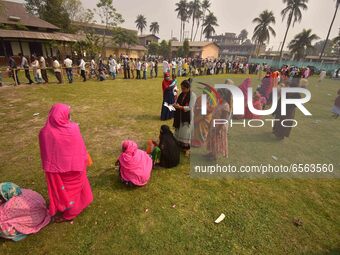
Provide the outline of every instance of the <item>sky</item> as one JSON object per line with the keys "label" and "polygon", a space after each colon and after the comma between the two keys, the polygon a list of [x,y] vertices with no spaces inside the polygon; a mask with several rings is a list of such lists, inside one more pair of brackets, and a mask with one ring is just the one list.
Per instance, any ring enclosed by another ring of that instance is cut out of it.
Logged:
{"label": "sky", "polygon": [[[276,18],[276,23],[273,27],[277,35],[274,39],[272,36],[268,47],[277,50],[283,40],[287,22],[282,22],[281,11],[285,6],[281,0],[211,0],[212,3],[211,10],[217,17],[219,26],[215,29],[217,34],[221,34],[227,32],[232,32],[238,34],[242,29],[246,29],[251,37],[255,26],[251,21],[266,9],[273,11]],[[121,27],[136,29],[134,22],[138,14],[142,14],[147,18],[148,28],[151,22],[157,21],[160,26],[160,31],[159,38],[168,40],[173,36],[179,38],[180,28],[180,22],[175,11],[175,4],[180,0],[113,0],[114,7],[120,12],[125,20]],[[313,32],[323,39],[325,39],[335,10],[335,0],[309,0],[308,5],[308,10],[303,12],[303,17],[301,23],[297,23],[290,30],[288,34],[287,43],[298,33],[305,29],[311,28]],[[340,27],[340,10],[339,10],[332,29],[330,38],[333,38],[338,35]],[[84,7],[92,9],[96,7],[97,0],[81,0]],[[187,24],[186,30],[190,29],[191,25]],[[22,3],[23,0],[16,0]]]}

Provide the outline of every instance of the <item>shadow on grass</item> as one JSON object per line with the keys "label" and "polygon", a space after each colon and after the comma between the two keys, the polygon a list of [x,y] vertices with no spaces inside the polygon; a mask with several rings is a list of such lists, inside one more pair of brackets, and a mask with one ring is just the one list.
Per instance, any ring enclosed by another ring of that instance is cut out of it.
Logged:
{"label": "shadow on grass", "polygon": [[112,190],[113,191],[124,191],[129,192],[137,189],[140,187],[131,186],[131,187],[126,185],[121,181],[117,170],[113,168],[109,168],[98,171],[101,172],[97,175],[93,176],[90,177],[90,182],[92,187],[98,189],[102,189],[107,190],[108,188]]}
{"label": "shadow on grass", "polygon": [[261,142],[270,143],[276,143],[281,142],[277,139],[276,139],[274,135],[270,132],[265,132],[263,133],[258,134],[250,133],[234,134],[230,134],[230,136],[228,138],[231,140],[246,141],[250,143],[257,143]]}
{"label": "shadow on grass", "polygon": [[[160,116],[158,115],[147,114],[144,114],[140,115],[132,115],[130,116],[136,120],[151,121],[158,121],[160,120]],[[125,117],[129,117],[128,115]]]}

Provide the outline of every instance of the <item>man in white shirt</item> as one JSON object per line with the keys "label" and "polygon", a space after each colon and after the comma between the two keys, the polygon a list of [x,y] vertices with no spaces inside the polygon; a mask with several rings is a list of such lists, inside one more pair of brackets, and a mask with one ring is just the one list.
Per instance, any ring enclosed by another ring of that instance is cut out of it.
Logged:
{"label": "man in white shirt", "polygon": [[44,81],[44,83],[48,83],[48,79],[46,67],[46,62],[44,57],[42,56],[41,55],[39,60],[40,64],[42,77]]}
{"label": "man in white shirt", "polygon": [[86,82],[86,63],[82,57],[80,60],[79,69],[80,67],[81,77],[83,78],[83,82]]}
{"label": "man in white shirt", "polygon": [[148,65],[147,61],[144,61],[142,65],[143,77],[144,80],[148,79],[147,78],[147,73]]}
{"label": "man in white shirt", "polygon": [[177,64],[175,59],[173,59],[172,63],[171,61],[172,69],[172,76],[176,75],[176,72]]}
{"label": "man in white shirt", "polygon": [[116,77],[116,71],[117,65],[116,60],[111,56],[113,55],[110,55],[108,63],[109,65],[109,71],[112,78],[113,79],[117,78]]}
{"label": "man in white shirt", "polygon": [[153,78],[153,72],[155,67],[155,63],[152,59],[150,62],[150,77]]}
{"label": "man in white shirt", "polygon": [[56,57],[53,57],[53,67],[55,75],[58,81],[58,84],[62,84],[61,70],[59,62]]}
{"label": "man in white shirt", "polygon": [[136,79],[141,79],[141,69],[142,65],[140,59],[138,59],[136,64],[136,68],[137,74]]}
{"label": "man in white shirt", "polygon": [[73,61],[69,58],[71,57],[67,55],[65,61],[64,59],[64,64],[66,68],[66,72],[69,83],[72,83],[73,81],[73,76],[72,67]]}
{"label": "man in white shirt", "polygon": [[24,68],[26,78],[27,78],[30,85],[33,83],[34,83],[31,78],[29,70],[29,65],[28,61],[26,57],[21,54],[23,53],[19,53],[18,55],[21,59],[21,63],[20,67],[23,68]]}

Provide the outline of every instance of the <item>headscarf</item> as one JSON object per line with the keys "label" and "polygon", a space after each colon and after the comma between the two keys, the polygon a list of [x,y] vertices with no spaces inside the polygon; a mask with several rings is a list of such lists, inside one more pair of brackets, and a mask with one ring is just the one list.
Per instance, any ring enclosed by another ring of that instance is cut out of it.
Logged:
{"label": "headscarf", "polygon": [[245,79],[241,85],[239,87],[241,90],[244,96],[245,103],[246,101],[247,103],[248,93],[248,88],[251,87],[251,82],[250,78],[246,78],[248,79]]}
{"label": "headscarf", "polygon": [[86,170],[87,158],[87,154],[86,147],[80,132],[79,126],[75,123],[70,121],[70,107],[67,105],[59,103],[53,105],[50,111],[45,125],[41,130],[39,136],[40,148],[42,164],[43,169],[47,172],[56,173],[62,173],[72,171],[82,171]]}
{"label": "headscarf", "polygon": [[[172,80],[170,78],[170,73],[168,72],[164,74],[164,79],[162,83],[162,86],[163,94],[167,88],[170,87],[171,83],[172,85]],[[168,78],[170,79],[165,79]]]}
{"label": "headscarf", "polygon": [[152,160],[148,154],[145,151],[139,150],[137,144],[133,141],[129,140],[125,140],[122,144],[123,151],[119,157],[120,169],[121,176],[125,181],[129,181],[138,186],[142,186],[146,184],[150,178],[152,167]]}
{"label": "headscarf", "polygon": [[5,183],[0,183],[0,196],[6,201],[10,200],[12,197],[21,195],[22,192],[21,191],[20,187],[13,183],[9,182],[3,182]]}

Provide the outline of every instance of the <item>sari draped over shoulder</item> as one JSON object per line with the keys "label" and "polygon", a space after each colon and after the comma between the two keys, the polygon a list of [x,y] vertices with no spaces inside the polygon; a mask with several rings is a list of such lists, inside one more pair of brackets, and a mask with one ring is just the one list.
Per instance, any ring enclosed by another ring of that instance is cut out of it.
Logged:
{"label": "sari draped over shoulder", "polygon": [[44,127],[40,132],[39,137],[42,165],[45,173],[50,201],[49,213],[53,217],[58,211],[63,213],[63,218],[67,220],[71,220],[81,213],[93,200],[92,191],[86,173],[86,168],[89,163],[87,151],[78,125],[70,121],[70,107],[63,104],[55,104],[50,111],[48,118]]}

